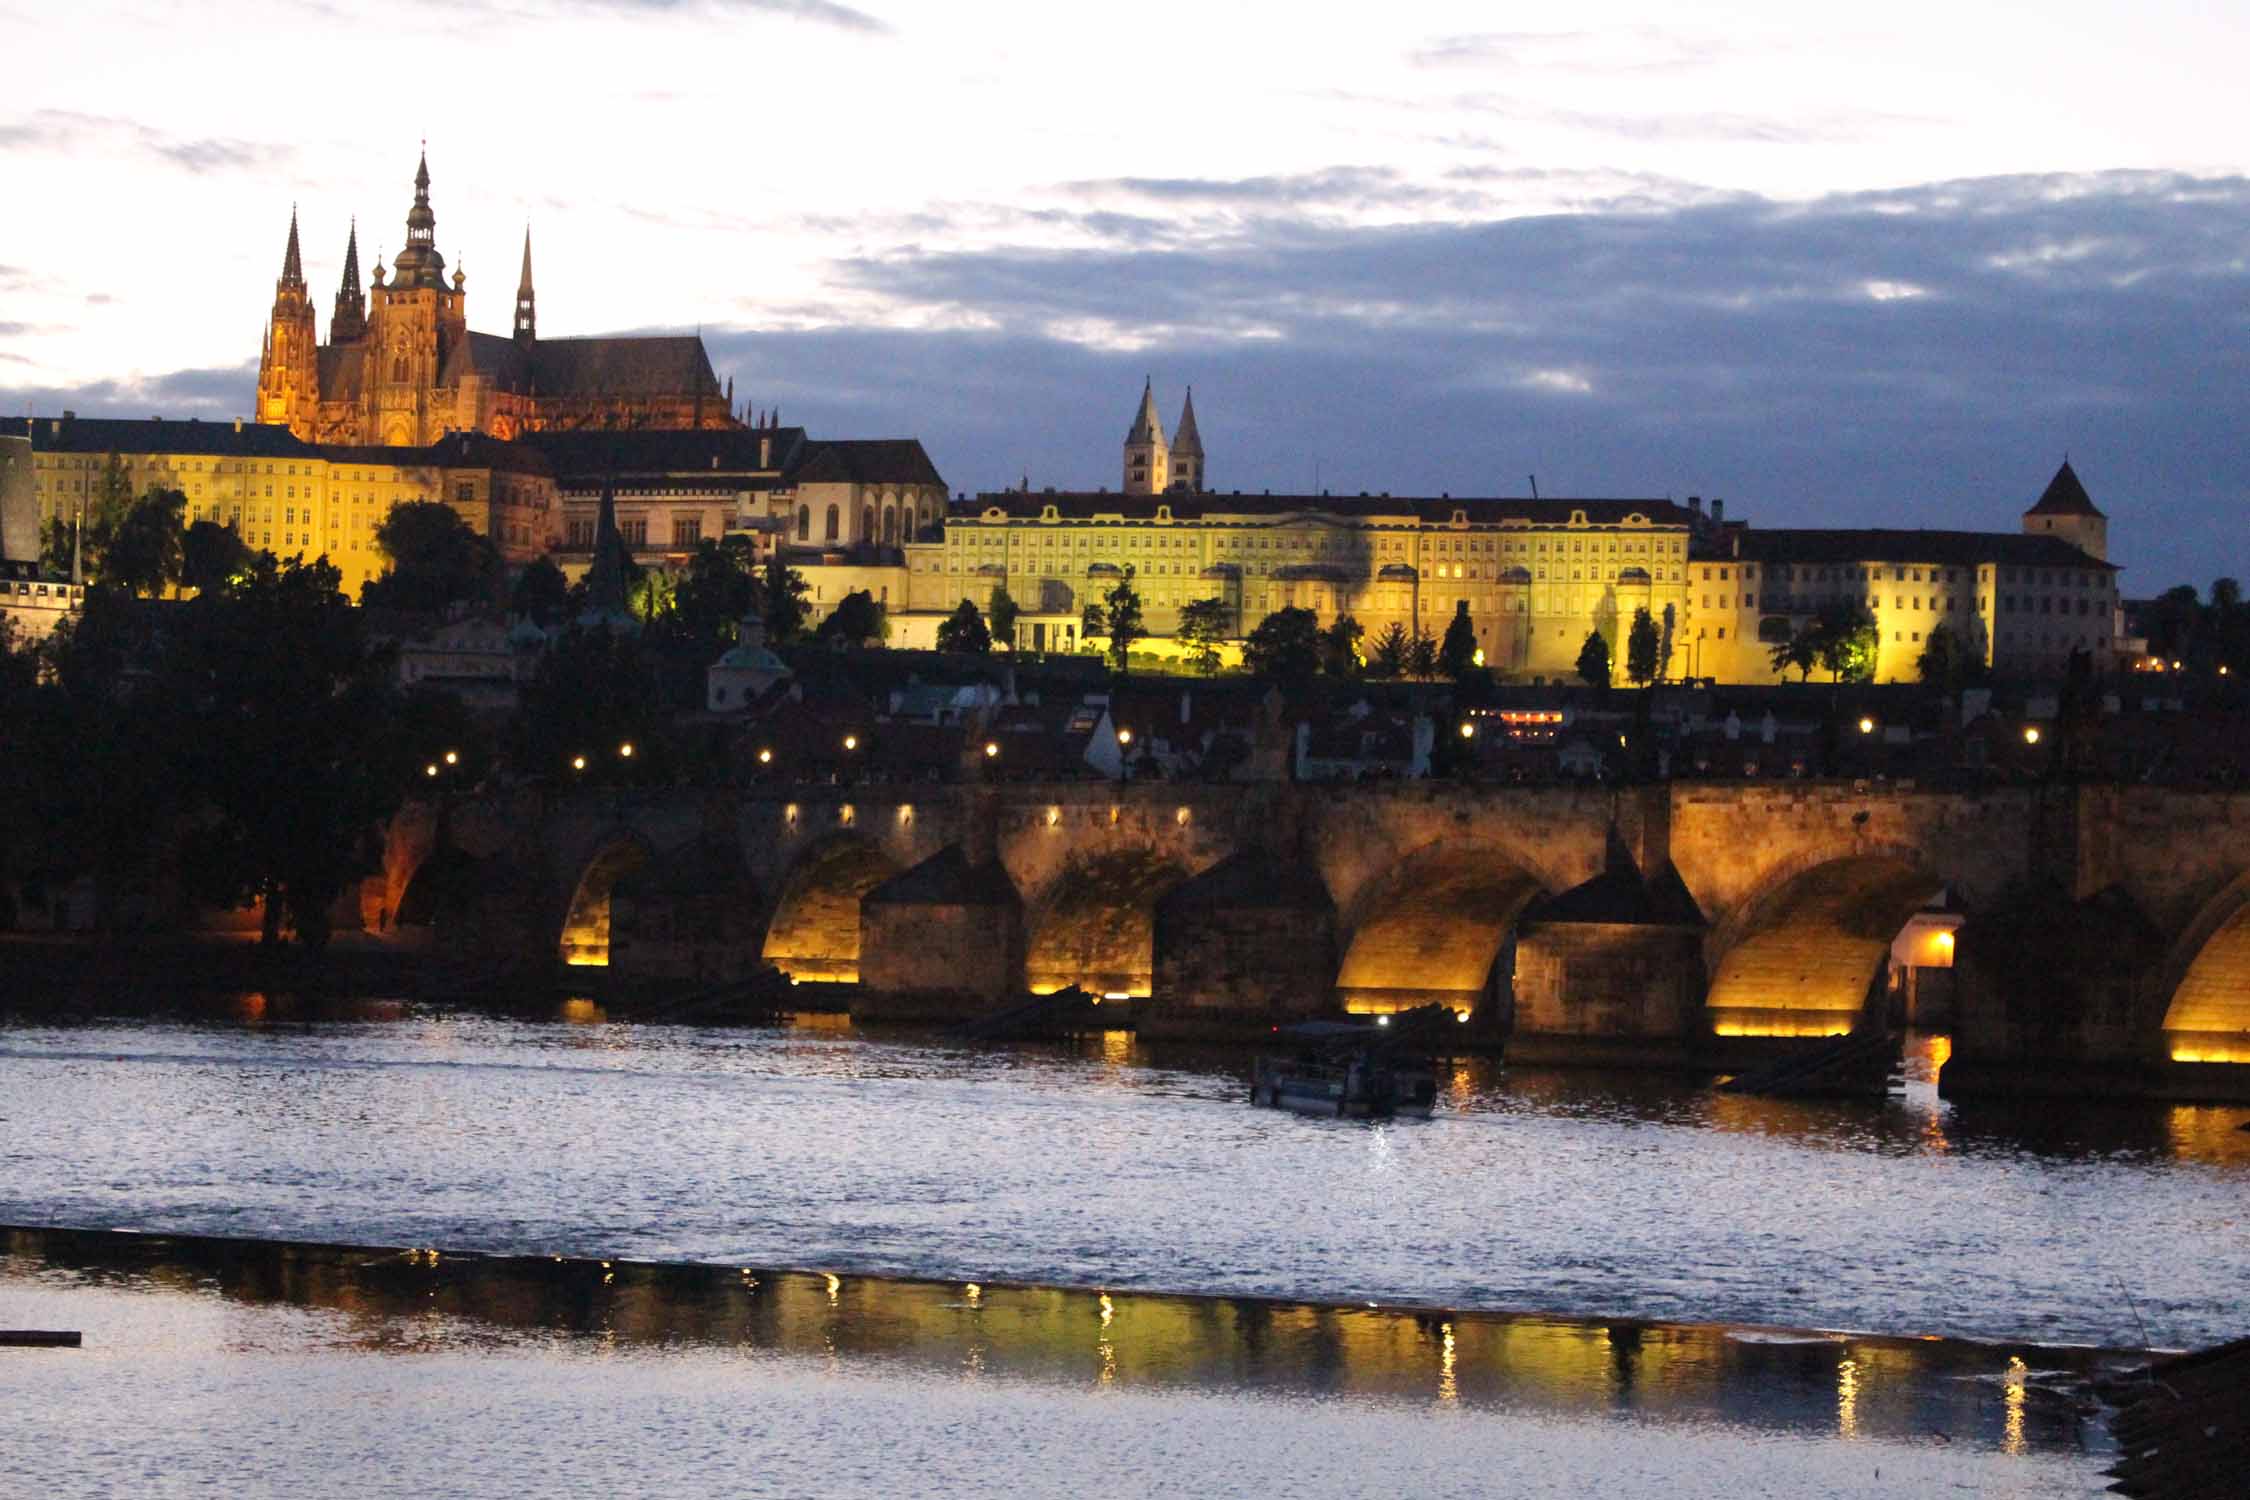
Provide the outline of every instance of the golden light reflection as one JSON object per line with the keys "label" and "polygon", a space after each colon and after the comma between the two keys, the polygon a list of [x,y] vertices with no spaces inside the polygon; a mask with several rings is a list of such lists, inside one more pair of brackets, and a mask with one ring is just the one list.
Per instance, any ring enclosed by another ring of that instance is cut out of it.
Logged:
{"label": "golden light reflection", "polygon": [[831,1307],[838,1305],[841,1283],[840,1278],[832,1273],[825,1275],[826,1290],[828,1301]]}
{"label": "golden light reflection", "polygon": [[237,1002],[236,1011],[238,1018],[247,1022],[258,1022],[265,1018],[269,1005],[268,997],[262,992],[253,991],[242,995]]}
{"label": "golden light reflection", "polygon": [[2214,1034],[2180,1034],[2172,1039],[2169,1049],[2170,1059],[2175,1062],[2186,1063],[2250,1064],[2250,1037]]}
{"label": "golden light reflection", "polygon": [[559,1014],[564,1022],[574,1024],[598,1024],[606,1021],[606,1013],[593,999],[585,997],[571,997],[562,1003]]}
{"label": "golden light reflection", "polygon": [[1456,1372],[1456,1341],[1453,1324],[1449,1321],[1441,1324],[1441,1347],[1440,1374],[1437,1392],[1438,1401],[1445,1406],[1458,1404],[1459,1394]]}
{"label": "golden light reflection", "polygon": [[966,1283],[966,1298],[973,1307],[981,1301],[982,1289],[980,1284],[974,1282]]}
{"label": "golden light reflection", "polygon": [[1099,1295],[1100,1319],[1102,1326],[1106,1328],[1112,1323],[1114,1316],[1114,1305],[1110,1296],[1106,1292]]}
{"label": "golden light reflection", "polygon": [[2011,1455],[2019,1455],[2025,1451],[2025,1413],[2028,1367],[2020,1357],[2011,1355],[2005,1378],[2004,1390],[2005,1422],[2002,1450]]}
{"label": "golden light reflection", "polygon": [[1103,1031],[1101,1038],[1103,1060],[1106,1065],[1119,1066],[1129,1063],[1134,1037],[1133,1032],[1121,1030]]}
{"label": "golden light reflection", "polygon": [[1851,1031],[1857,1015],[1838,1012],[1806,1012],[1793,1014],[1780,1011],[1763,1013],[1740,1011],[1732,1013],[1716,1013],[1713,1023],[1714,1035],[1722,1037],[1819,1038],[1845,1035]]}
{"label": "golden light reflection", "polygon": [[1840,1436],[1848,1440],[1858,1436],[1858,1421],[1859,1367],[1856,1360],[1847,1357],[1838,1367],[1838,1427]]}

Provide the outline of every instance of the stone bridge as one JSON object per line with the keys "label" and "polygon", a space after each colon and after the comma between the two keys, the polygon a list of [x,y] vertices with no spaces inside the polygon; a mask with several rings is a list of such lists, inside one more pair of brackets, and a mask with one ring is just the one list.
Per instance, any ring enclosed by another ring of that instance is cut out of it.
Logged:
{"label": "stone bridge", "polygon": [[1075,782],[1058,784],[829,786],[747,791],[594,792],[411,806],[394,821],[385,869],[368,901],[380,923],[429,926],[442,946],[533,975],[567,964],[604,981],[715,982],[772,963],[802,982],[846,982],[855,1014],[959,1019],[1021,992],[1073,985],[1133,1000],[1149,1034],[1248,1035],[1298,1015],[1445,1005],[1482,1033],[1505,1028],[1516,1058],[1705,1061],[1773,1039],[1848,1031],[1881,999],[1893,935],[1940,895],[1966,918],[1959,934],[1953,1055],[1946,1081],[2185,1093],[2239,1091],[2250,1048],[2250,797],[2137,788],[2018,787],[1974,793],[1848,782],[1509,787],[1415,781],[1348,787]]}

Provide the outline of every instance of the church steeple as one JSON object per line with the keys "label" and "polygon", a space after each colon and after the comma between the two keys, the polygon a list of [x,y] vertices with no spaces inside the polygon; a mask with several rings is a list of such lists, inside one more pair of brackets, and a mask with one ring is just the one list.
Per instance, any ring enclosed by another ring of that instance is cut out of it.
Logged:
{"label": "church steeple", "polygon": [[277,290],[290,289],[302,292],[305,288],[302,271],[297,212],[293,205],[282,273],[277,283]]}
{"label": "church steeple", "polygon": [[443,288],[445,263],[434,242],[435,215],[429,200],[430,177],[428,173],[425,150],[420,158],[414,181],[416,193],[407,218],[407,243],[394,264],[394,287]]}
{"label": "church steeple", "polygon": [[1151,380],[1144,382],[1144,393],[1136,416],[1124,444],[1124,493],[1131,495],[1161,494],[1168,486],[1169,451],[1155,405]]}
{"label": "church steeple", "polygon": [[529,343],[535,341],[535,301],[529,233],[527,225],[524,241],[521,272],[516,298],[514,336],[519,342]]}
{"label": "church steeple", "polygon": [[1191,386],[1188,390],[1179,422],[1170,447],[1170,488],[1197,494],[1205,490],[1204,454],[1194,412]]}
{"label": "church steeple", "polygon": [[365,295],[360,283],[361,276],[356,245],[356,218],[350,231],[342,276],[335,300],[331,319],[330,344],[338,345],[355,342],[363,337],[366,329]]}

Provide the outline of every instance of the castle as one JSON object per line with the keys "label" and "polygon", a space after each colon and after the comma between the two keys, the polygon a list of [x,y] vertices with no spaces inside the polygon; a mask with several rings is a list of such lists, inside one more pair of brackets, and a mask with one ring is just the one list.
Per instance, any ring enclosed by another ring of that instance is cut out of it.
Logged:
{"label": "castle", "polygon": [[293,210],[282,270],[263,343],[256,399],[256,421],[281,426],[305,442],[361,446],[425,446],[452,432],[479,432],[505,439],[532,432],[595,429],[726,429],[744,425],[733,412],[731,384],[721,388],[699,335],[542,339],[537,334],[529,232],[526,236],[511,337],[472,332],[466,324],[465,274],[457,267],[449,278],[436,242],[426,152],[418,166],[405,246],[388,271],[378,260],[368,288],[361,288],[354,223],[325,343],[319,343]]}

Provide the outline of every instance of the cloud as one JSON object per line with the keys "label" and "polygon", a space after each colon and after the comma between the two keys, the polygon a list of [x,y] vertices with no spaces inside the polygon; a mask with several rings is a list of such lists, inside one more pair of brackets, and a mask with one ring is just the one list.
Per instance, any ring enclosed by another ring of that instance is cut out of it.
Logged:
{"label": "cloud", "polygon": [[182,137],[125,119],[57,110],[41,110],[0,124],[0,149],[76,155],[90,150],[134,151],[199,174],[237,170],[267,172],[282,167],[296,156],[293,146],[218,137]]}
{"label": "cloud", "polygon": [[0,411],[12,415],[30,412],[49,416],[67,409],[85,416],[230,418],[248,413],[253,401],[257,369],[255,360],[234,366],[193,369],[118,378],[69,387],[0,384]]}
{"label": "cloud", "polygon": [[[829,0],[556,0],[556,10],[595,9],[626,11],[736,11],[751,12],[815,24],[866,35],[894,35],[895,27],[875,15]],[[492,9],[514,11],[518,6],[486,0]]]}
{"label": "cloud", "polygon": [[1439,36],[1407,52],[1407,62],[1419,69],[1504,69],[1593,76],[1681,72],[1706,66],[1728,55],[1729,44],[1663,28],[1642,26],[1554,32],[1498,31]]}

